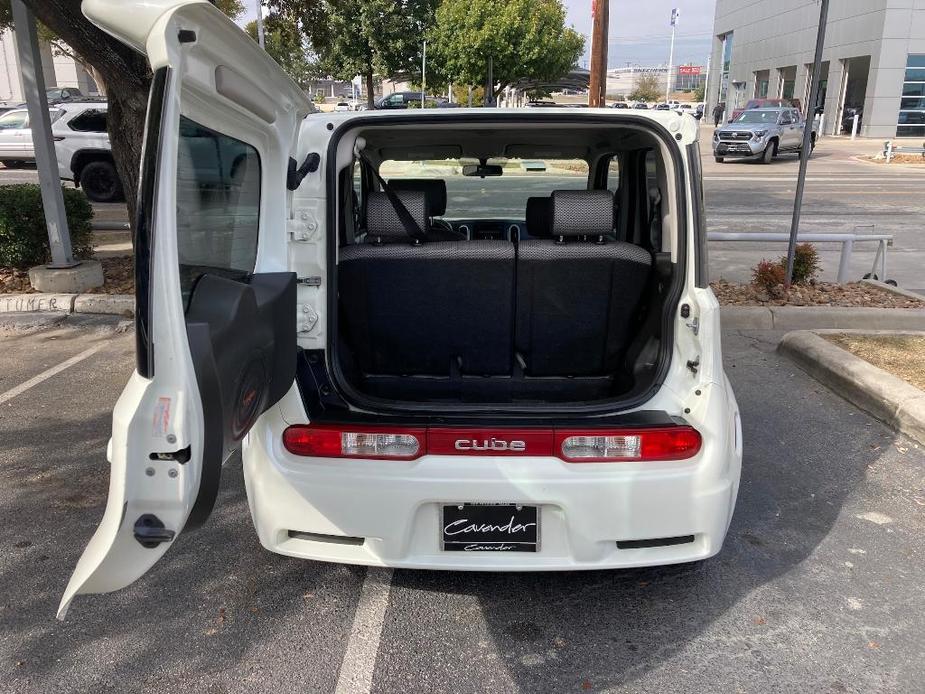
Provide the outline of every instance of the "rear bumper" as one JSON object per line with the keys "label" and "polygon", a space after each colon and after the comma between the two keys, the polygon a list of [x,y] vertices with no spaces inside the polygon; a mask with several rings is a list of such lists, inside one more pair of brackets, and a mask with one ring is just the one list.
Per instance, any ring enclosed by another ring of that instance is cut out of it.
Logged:
{"label": "rear bumper", "polygon": [[[598,569],[669,564],[705,559],[720,551],[733,511],[739,480],[741,448],[734,402],[730,394],[728,414],[719,432],[704,432],[704,447],[695,459],[668,463],[569,464],[554,458],[520,458],[429,456],[410,462],[317,459],[292,456],[279,443],[286,424],[273,410],[265,415],[249,436],[244,455],[245,477],[250,507],[260,541],[269,550],[293,557],[364,565],[422,569],[509,571]],[[514,502],[540,506],[540,549],[537,553],[443,552],[440,547],[440,505],[463,502]],[[692,536],[694,541],[668,546],[619,549],[616,541],[646,540]],[[290,536],[290,531],[312,534],[316,539]]]}

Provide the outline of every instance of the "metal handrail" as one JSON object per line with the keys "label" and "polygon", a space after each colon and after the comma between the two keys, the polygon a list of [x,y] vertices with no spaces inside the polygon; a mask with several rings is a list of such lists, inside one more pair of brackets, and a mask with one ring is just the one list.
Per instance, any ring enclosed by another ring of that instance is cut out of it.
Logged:
{"label": "metal handrail", "polygon": [[901,154],[907,153],[916,154],[920,154],[925,158],[925,141],[922,147],[898,146],[894,145],[892,139],[884,142],[883,154],[887,163],[890,163],[894,155],[898,153]]}
{"label": "metal handrail", "polygon": [[[817,243],[835,242],[842,244],[836,282],[847,283],[851,257],[855,242],[877,242],[878,246],[871,270],[871,276],[877,276],[881,281],[886,279],[886,248],[893,245],[893,235],[883,234],[821,233],[798,234],[797,241]],[[707,241],[730,242],[748,242],[789,241],[790,235],[786,233],[768,232],[707,232]]]}

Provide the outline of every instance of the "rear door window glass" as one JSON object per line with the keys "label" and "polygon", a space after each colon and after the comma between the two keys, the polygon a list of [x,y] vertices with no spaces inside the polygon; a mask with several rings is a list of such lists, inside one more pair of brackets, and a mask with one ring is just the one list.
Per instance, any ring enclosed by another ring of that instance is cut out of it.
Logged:
{"label": "rear door window glass", "polygon": [[181,117],[177,169],[177,237],[182,291],[186,301],[198,277],[208,273],[242,280],[254,271],[257,254],[261,183],[261,164],[257,150],[249,144],[200,125],[185,117]]}
{"label": "rear door window glass", "polygon": [[86,132],[105,133],[107,130],[107,114],[106,110],[98,109],[89,109],[77,115],[67,123],[68,127],[72,130],[80,132]]}

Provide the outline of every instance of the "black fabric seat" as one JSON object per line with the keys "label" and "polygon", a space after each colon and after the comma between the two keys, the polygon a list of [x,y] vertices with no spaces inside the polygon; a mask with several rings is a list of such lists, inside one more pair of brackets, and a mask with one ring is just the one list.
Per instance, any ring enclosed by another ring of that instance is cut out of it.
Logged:
{"label": "black fabric seat", "polygon": [[551,197],[529,197],[526,204],[525,217],[526,228],[528,235],[532,238],[543,239],[552,237],[552,201]]}
{"label": "black fabric seat", "polygon": [[612,373],[620,369],[628,342],[632,335],[631,327],[650,273],[652,262],[651,254],[639,246],[607,239],[613,232],[614,218],[612,193],[605,190],[589,191],[555,191],[552,197],[552,235],[558,240],[525,240],[518,245],[515,344],[528,376],[585,376]]}
{"label": "black fabric seat", "polygon": [[440,219],[446,212],[448,196],[446,182],[442,179],[428,179],[424,178],[410,179],[398,179],[394,178],[389,180],[389,187],[395,191],[412,191],[423,192],[426,197],[429,210],[428,226],[424,229],[431,241],[446,241],[465,240],[465,235],[455,231],[450,223]]}
{"label": "black fabric seat", "polygon": [[[515,246],[489,242],[451,241],[412,244],[384,193],[371,193],[367,203],[367,239],[373,242],[346,246],[339,250],[338,283],[346,337],[363,374],[440,376],[448,378],[459,376],[509,375],[512,369],[513,345]],[[428,210],[423,191],[403,191],[396,193],[423,229],[428,221]]]}

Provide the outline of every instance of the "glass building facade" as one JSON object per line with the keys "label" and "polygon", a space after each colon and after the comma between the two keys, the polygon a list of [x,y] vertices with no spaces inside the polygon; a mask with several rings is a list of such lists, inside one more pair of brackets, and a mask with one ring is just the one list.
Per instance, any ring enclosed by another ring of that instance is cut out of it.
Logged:
{"label": "glass building facade", "polygon": [[909,54],[907,61],[900,108],[897,126],[897,137],[925,137],[925,54]]}

